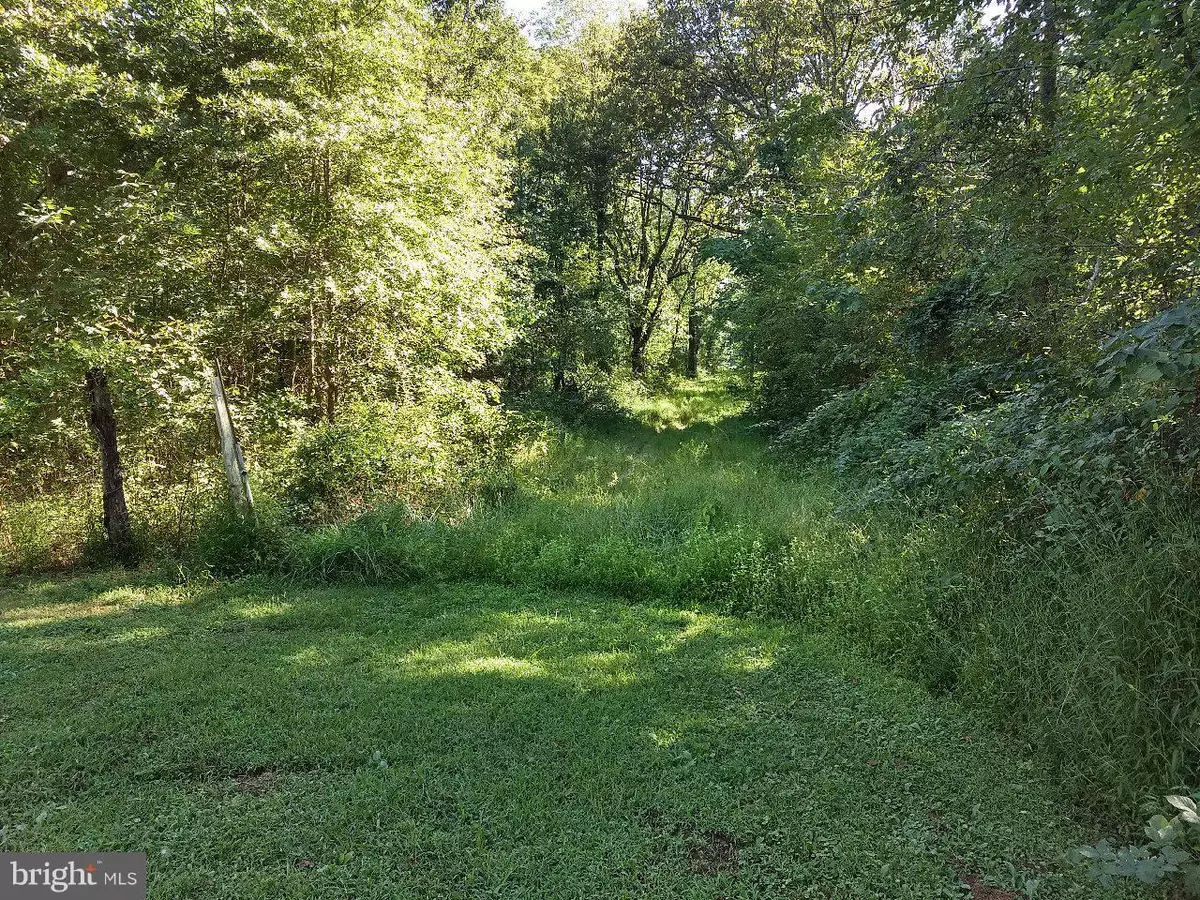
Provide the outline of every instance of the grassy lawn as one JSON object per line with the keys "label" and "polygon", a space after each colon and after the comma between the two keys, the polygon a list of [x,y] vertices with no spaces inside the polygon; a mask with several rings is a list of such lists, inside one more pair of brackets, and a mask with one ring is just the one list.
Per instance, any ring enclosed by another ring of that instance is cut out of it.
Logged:
{"label": "grassy lawn", "polygon": [[1038,878],[1035,897],[1111,897],[1058,860],[1066,848],[1097,835],[1070,823],[1057,789],[1042,772],[959,708],[787,626],[552,589],[428,583],[407,587],[303,589],[267,581],[173,585],[145,575],[98,575],[63,581],[10,582],[0,589],[0,806],[6,849],[137,849],[149,852],[153,898],[641,897],[974,898],[1024,896],[1025,878]]}

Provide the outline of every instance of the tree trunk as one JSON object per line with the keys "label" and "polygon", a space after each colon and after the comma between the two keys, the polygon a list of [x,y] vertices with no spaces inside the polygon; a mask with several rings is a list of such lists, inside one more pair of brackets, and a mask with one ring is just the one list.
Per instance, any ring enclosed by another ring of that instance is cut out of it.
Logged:
{"label": "tree trunk", "polygon": [[631,332],[630,356],[631,372],[636,377],[641,377],[645,372],[645,350],[648,340],[636,331]]}
{"label": "tree trunk", "polygon": [[696,378],[698,374],[699,362],[699,354],[701,346],[701,317],[697,311],[691,310],[688,316],[688,343],[686,365],[686,378]]}
{"label": "tree trunk", "polygon": [[109,546],[116,557],[125,562],[132,562],[134,555],[134,547],[123,485],[123,476],[117,443],[116,422],[106,375],[102,369],[95,367],[86,372],[86,381],[91,410],[89,420],[99,446],[103,478],[103,522]]}
{"label": "tree trunk", "polygon": [[1046,150],[1049,150],[1057,120],[1058,74],[1060,46],[1062,37],[1058,22],[1054,0],[1043,0],[1041,8],[1041,23],[1042,33],[1038,96],[1039,113],[1045,132]]}

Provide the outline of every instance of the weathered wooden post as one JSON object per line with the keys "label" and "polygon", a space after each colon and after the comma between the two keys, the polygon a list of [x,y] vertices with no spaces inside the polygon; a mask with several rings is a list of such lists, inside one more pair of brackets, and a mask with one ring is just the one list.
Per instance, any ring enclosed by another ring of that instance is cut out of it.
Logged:
{"label": "weathered wooden post", "polygon": [[90,408],[89,423],[99,445],[103,483],[103,523],[109,545],[115,556],[125,562],[132,562],[134,557],[134,544],[124,492],[122,470],[117,441],[115,414],[105,372],[99,367],[92,367],[85,375]]}
{"label": "weathered wooden post", "polygon": [[217,426],[223,460],[228,482],[231,504],[246,516],[254,517],[253,500],[241,446],[237,441],[218,364],[212,373],[211,380]]}

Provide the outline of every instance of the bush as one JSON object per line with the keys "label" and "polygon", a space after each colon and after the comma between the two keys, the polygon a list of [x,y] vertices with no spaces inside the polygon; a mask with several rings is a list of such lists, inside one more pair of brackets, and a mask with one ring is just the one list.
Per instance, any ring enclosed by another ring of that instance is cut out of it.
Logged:
{"label": "bush", "polygon": [[32,571],[63,567],[80,561],[85,547],[93,545],[103,538],[99,515],[89,516],[93,504],[88,496],[36,496],[21,500],[0,502],[0,572]]}
{"label": "bush", "polygon": [[203,516],[193,539],[182,557],[186,564],[219,576],[240,576],[262,571],[278,570],[286,557],[290,536],[281,521],[282,515],[278,505],[264,498],[256,503],[254,517],[244,515],[226,502],[211,507]]}
{"label": "bush", "polygon": [[[1146,793],[1200,782],[1200,668],[1200,581],[1194,561],[1200,542],[1200,500],[1194,492],[1200,470],[1200,419],[1196,393],[1200,362],[1200,312],[1184,304],[1113,337],[1088,371],[1064,372],[1034,361],[1006,369],[980,365],[911,370],[907,376],[882,376],[836,395],[776,437],[774,447],[784,458],[805,464],[826,462],[861,488],[846,511],[895,549],[916,555],[906,563],[872,555],[849,562],[863,583],[850,595],[831,582],[824,606],[826,624],[934,686],[950,687],[1062,763],[1062,772],[1081,793],[1126,812]],[[930,568],[930,577],[915,577],[914,563]],[[798,584],[784,591],[798,598],[806,592]]]}
{"label": "bush", "polygon": [[400,505],[418,514],[452,516],[470,503],[472,493],[480,489],[502,453],[506,438],[506,416],[479,390],[458,382],[451,391],[418,404],[397,404],[374,401],[357,402],[341,412],[337,421],[314,426],[303,435],[292,454],[284,495],[295,519],[309,524],[347,521],[379,505]]}

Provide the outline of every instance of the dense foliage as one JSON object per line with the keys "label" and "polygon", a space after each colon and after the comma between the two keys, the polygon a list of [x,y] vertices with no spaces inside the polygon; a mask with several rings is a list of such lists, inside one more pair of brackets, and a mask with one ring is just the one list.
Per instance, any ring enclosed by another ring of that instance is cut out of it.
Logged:
{"label": "dense foliage", "polygon": [[46,490],[85,490],[94,480],[82,398],[83,371],[94,364],[110,370],[131,487],[152,486],[151,497],[211,482],[211,417],[206,370],[219,363],[232,390],[247,450],[264,462],[310,422],[337,420],[347,406],[369,397],[424,408],[475,392],[461,382],[508,343],[515,242],[503,236],[511,143],[526,106],[522,76],[531,63],[529,47],[498,9],[435,16],[411,2],[189,3],[101,3],[17,5],[3,12],[0,52],[4,59],[0,107],[0,234],[3,238],[0,424],[6,495],[15,499]]}
{"label": "dense foliage", "polygon": [[[240,1],[34,0],[0,12],[0,555],[11,569],[71,560],[102,545],[95,443],[88,431],[84,372],[109,373],[135,527],[142,541],[236,571],[265,564],[303,578],[481,577],[588,586],[791,616],[844,635],[930,683],[990,709],[1111,801],[1200,784],[1200,587],[1196,575],[1200,418],[1200,8],[1195,0],[1011,0],[987,5],[946,0],[658,0],[618,16],[605,2],[559,0],[523,31],[494,0],[252,0]],[[628,506],[592,509],[574,533],[528,468],[546,463],[535,448],[558,447],[574,471],[552,490],[604,489],[608,463],[515,408],[600,413],[654,385],[709,372],[735,379],[785,466],[841,477],[843,504],[812,510],[771,474],[767,522],[722,521],[727,486],[687,477],[709,451],[685,446]],[[261,500],[259,520],[226,527],[206,376],[221,366]],[[832,523],[815,545],[785,505]]]}

